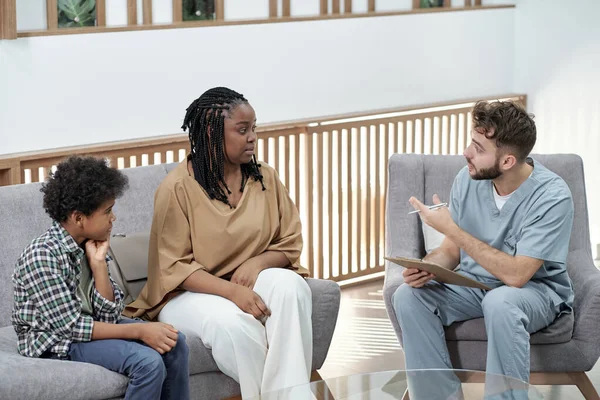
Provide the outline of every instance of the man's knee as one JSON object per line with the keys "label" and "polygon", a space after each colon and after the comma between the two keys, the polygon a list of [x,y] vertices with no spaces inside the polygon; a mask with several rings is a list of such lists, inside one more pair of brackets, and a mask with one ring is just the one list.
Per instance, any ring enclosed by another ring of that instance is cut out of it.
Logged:
{"label": "man's knee", "polygon": [[416,299],[415,295],[415,291],[420,290],[413,288],[405,283],[398,287],[392,296],[392,302],[394,309],[396,313],[403,308],[410,307]]}
{"label": "man's knee", "polygon": [[482,307],[484,318],[487,323],[518,322],[517,314],[520,314],[519,301],[521,297],[521,289],[507,286],[502,286],[492,290],[486,294],[482,302]]}

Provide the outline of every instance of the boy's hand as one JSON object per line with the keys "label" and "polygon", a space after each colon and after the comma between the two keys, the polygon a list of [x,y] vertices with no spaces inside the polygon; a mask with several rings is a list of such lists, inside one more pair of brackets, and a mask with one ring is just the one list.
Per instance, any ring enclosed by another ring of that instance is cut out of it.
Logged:
{"label": "boy's hand", "polygon": [[140,328],[139,339],[152,348],[161,354],[169,352],[176,344],[178,337],[178,331],[171,325],[160,322],[152,322],[148,323],[144,323],[136,324],[136,328]]}
{"label": "boy's hand", "polygon": [[433,274],[413,268],[406,268],[403,272],[404,282],[410,286],[414,288],[420,288],[424,286],[424,285],[435,277]]}
{"label": "boy's hand", "polygon": [[86,255],[91,269],[93,269],[99,265],[106,266],[106,257],[109,247],[109,240],[102,241],[88,240],[85,244]]}

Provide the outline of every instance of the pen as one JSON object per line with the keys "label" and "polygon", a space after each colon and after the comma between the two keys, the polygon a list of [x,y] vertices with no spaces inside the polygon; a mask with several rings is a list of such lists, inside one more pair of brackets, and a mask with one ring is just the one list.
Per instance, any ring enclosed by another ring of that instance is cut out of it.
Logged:
{"label": "pen", "polygon": [[[442,207],[444,207],[448,205],[447,203],[441,203],[439,204],[428,206],[428,209],[432,210],[435,209]],[[410,212],[407,214],[412,214],[420,212],[420,210],[415,210]]]}

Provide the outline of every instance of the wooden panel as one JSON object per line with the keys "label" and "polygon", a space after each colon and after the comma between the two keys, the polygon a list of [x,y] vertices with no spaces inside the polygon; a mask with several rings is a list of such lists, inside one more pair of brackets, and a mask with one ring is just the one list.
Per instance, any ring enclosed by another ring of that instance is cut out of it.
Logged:
{"label": "wooden panel", "polygon": [[278,16],[278,1],[276,0],[269,0],[269,17],[272,18],[277,18]]}
{"label": "wooden panel", "polygon": [[291,0],[282,0],[282,16],[287,17],[291,16]]}
{"label": "wooden panel", "polygon": [[[292,165],[291,163],[290,154],[290,142],[289,144],[290,139],[288,135],[283,137],[284,143],[284,152],[285,174],[285,183],[289,193],[290,189],[291,191],[290,173],[290,169]],[[297,169],[297,168],[294,164],[294,168]]]}
{"label": "wooden panel", "polygon": [[295,202],[298,209],[300,210],[300,204],[301,200],[300,191],[300,167],[301,163],[300,158],[300,141],[301,135],[295,135],[294,138],[294,164],[295,178],[294,182],[295,188]]}
{"label": "wooden panel", "polygon": [[[323,166],[324,162],[323,139],[323,133],[321,133],[316,136],[317,142],[317,154],[316,158],[317,162],[317,180],[315,183],[317,191],[317,201],[318,211],[316,243],[318,247],[316,248],[317,257],[316,261],[317,265],[318,277],[322,279],[324,278],[324,268],[323,243],[323,232],[324,210],[323,204],[324,202],[324,181]],[[309,191],[313,192],[314,188]]]}
{"label": "wooden panel", "polygon": [[135,0],[127,0],[127,24],[130,25],[137,25],[137,1]]}
{"label": "wooden panel", "polygon": [[371,165],[371,138],[374,126],[367,126],[366,129],[366,191],[366,198],[365,241],[366,248],[365,257],[365,264],[364,266],[367,270],[370,266],[371,258],[372,233],[371,228],[371,220],[372,216],[371,213],[372,209],[371,206],[372,202],[371,183],[372,170]]}
{"label": "wooden panel", "polygon": [[345,0],[344,7],[344,13],[347,14],[352,14],[352,0]]}
{"label": "wooden panel", "polygon": [[54,30],[58,29],[58,15],[57,0],[46,0],[47,26],[47,30]]}
{"label": "wooden panel", "polygon": [[337,135],[337,162],[336,166],[337,174],[337,197],[338,201],[337,205],[338,225],[337,229],[338,243],[338,265],[336,266],[337,276],[341,275],[342,273],[343,253],[342,255],[343,247],[343,195],[342,172],[343,167],[342,164],[342,131],[336,131]]}
{"label": "wooden panel", "polygon": [[17,30],[16,7],[16,0],[0,0],[0,39],[17,39]]}
{"label": "wooden panel", "polygon": [[143,15],[143,24],[146,25],[150,25],[153,23],[152,8],[152,0],[143,0],[143,7],[142,11]]}
{"label": "wooden panel", "polygon": [[335,14],[339,14],[340,12],[340,1],[342,0],[332,0],[332,13]]}
{"label": "wooden panel", "polygon": [[183,0],[173,0],[173,7],[172,5],[173,11],[173,22],[175,23],[184,21],[183,20]]}
{"label": "wooden panel", "polygon": [[275,137],[273,140],[274,144],[274,148],[271,165],[277,172],[279,176],[281,176],[281,172],[279,154],[279,137]]}
{"label": "wooden panel", "polygon": [[347,268],[347,273],[352,273],[353,255],[352,249],[354,248],[352,231],[353,233],[353,221],[352,180],[352,130],[348,129],[346,134],[347,140],[347,147],[346,151],[347,163],[346,167],[347,181],[347,217],[346,221],[348,230],[347,235],[347,258],[346,262]]}
{"label": "wooden panel", "polygon": [[224,21],[224,0],[215,0],[215,19],[218,21]]}
{"label": "wooden panel", "polygon": [[419,9],[420,7],[420,0],[413,0],[413,5],[413,9]]}
{"label": "wooden panel", "polygon": [[323,15],[327,15],[328,13],[328,0],[320,0],[320,14]]}
{"label": "wooden panel", "polygon": [[443,7],[451,7],[451,0],[444,0],[443,5]]}
{"label": "wooden panel", "polygon": [[360,151],[361,143],[360,139],[362,127],[357,127],[353,138],[355,142],[356,156],[355,171],[354,169],[353,174],[356,178],[356,197],[357,201],[356,232],[356,247],[357,251],[356,264],[356,270],[359,271],[361,266],[362,242],[363,237],[362,218],[362,205],[363,207],[361,184],[362,186],[362,176],[361,165],[362,167],[361,158],[362,152]]}
{"label": "wooden panel", "polygon": [[482,1],[480,0],[474,0],[474,5],[476,6],[480,6],[482,5]]}
{"label": "wooden panel", "polygon": [[371,12],[375,12],[375,0],[368,0],[368,11]]}
{"label": "wooden panel", "polygon": [[328,271],[327,278],[331,277],[333,274],[333,234],[334,230],[333,223],[333,194],[334,190],[333,181],[333,148],[332,150],[334,132],[329,132],[328,134],[326,163],[327,167],[327,186],[328,190],[327,199],[328,237],[328,244],[327,242],[328,254],[327,267]]}
{"label": "wooden panel", "polygon": [[306,266],[311,272],[311,276],[315,278],[314,245],[314,224],[313,217],[314,213],[313,200],[314,189],[313,180],[313,136],[312,132],[308,132],[305,136],[305,171],[306,181],[307,203],[308,232],[306,240],[308,256],[308,265]]}
{"label": "wooden panel", "polygon": [[464,6],[467,7],[473,6],[472,5],[472,1],[470,0],[465,0]]}
{"label": "wooden panel", "polygon": [[381,138],[381,133],[386,134],[385,126],[379,124],[377,127],[375,139],[375,229],[375,266],[378,266],[380,261],[380,249],[382,237],[381,222],[383,213],[381,211],[381,197],[380,174],[381,173],[385,174],[385,171],[381,171],[382,166],[380,150],[381,146],[380,140]]}
{"label": "wooden panel", "polygon": [[96,26],[106,26],[106,0],[96,0]]}

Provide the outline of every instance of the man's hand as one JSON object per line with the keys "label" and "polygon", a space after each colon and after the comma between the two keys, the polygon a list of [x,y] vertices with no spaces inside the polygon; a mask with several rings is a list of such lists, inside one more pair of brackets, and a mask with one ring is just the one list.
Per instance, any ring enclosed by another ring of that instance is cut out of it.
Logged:
{"label": "man's hand", "polygon": [[176,345],[178,337],[178,331],[171,325],[160,322],[152,322],[148,323],[142,323],[136,324],[135,328],[139,329],[139,339],[152,348],[161,354],[167,353]]}
{"label": "man's hand", "polygon": [[233,285],[233,292],[230,299],[232,301],[243,311],[252,315],[257,319],[260,320],[271,315],[271,313],[259,295],[252,290],[246,287],[238,285]]}
{"label": "man's hand", "polygon": [[403,272],[404,282],[410,286],[414,288],[419,288],[423,287],[426,283],[435,278],[435,275],[427,272],[412,268],[406,268]]}
{"label": "man's hand", "polygon": [[[431,210],[426,206],[414,197],[409,198],[410,203],[415,209],[420,211],[420,217],[422,221],[442,234],[446,234],[454,226],[456,226],[447,207],[442,207]],[[441,202],[437,194],[434,194],[433,199],[433,204],[440,204]]]}
{"label": "man's hand", "polygon": [[109,247],[109,240],[103,241],[88,240],[85,244],[86,255],[91,270],[94,272],[97,267],[106,267],[106,257]]}
{"label": "man's hand", "polygon": [[238,285],[244,286],[250,289],[253,289],[255,283],[259,273],[264,269],[252,258],[241,264],[238,268],[237,268],[232,276],[230,281]]}

